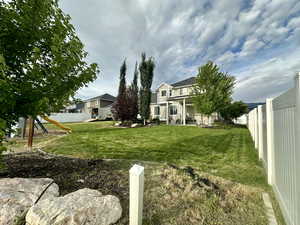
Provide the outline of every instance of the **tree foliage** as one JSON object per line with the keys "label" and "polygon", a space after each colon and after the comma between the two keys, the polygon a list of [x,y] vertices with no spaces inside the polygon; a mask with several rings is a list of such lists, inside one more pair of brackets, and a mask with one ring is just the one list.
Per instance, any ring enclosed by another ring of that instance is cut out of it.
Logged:
{"label": "tree foliage", "polygon": [[17,120],[20,117],[35,116],[49,113],[60,109],[77,90],[95,79],[98,69],[96,64],[88,64],[84,61],[88,53],[84,51],[84,46],[77,36],[74,28],[70,22],[70,16],[64,14],[58,6],[58,0],[14,0],[8,1],[0,0],[0,91],[0,118],[10,124]]}
{"label": "tree foliage", "polygon": [[226,121],[230,122],[234,119],[236,119],[244,114],[248,112],[248,106],[244,103],[241,101],[236,101],[238,102],[234,102],[227,105],[223,108],[222,109],[220,112],[221,117]]}
{"label": "tree foliage", "polygon": [[218,112],[228,104],[232,101],[232,95],[235,82],[235,78],[234,77],[220,71],[217,65],[212,62],[208,62],[208,63],[200,67],[198,74],[196,78],[196,83],[194,86],[194,102],[198,111],[203,114],[209,116],[214,112]]}
{"label": "tree foliage", "polygon": [[139,66],[140,76],[141,87],[140,90],[140,113],[143,120],[145,120],[149,119],[150,115],[151,92],[151,88],[154,74],[155,63],[152,57],[146,59],[146,54],[142,52],[141,61],[141,62]]}
{"label": "tree foliage", "polygon": [[128,98],[128,92],[126,86],[126,72],[127,68],[126,64],[126,60],[124,60],[124,61],[120,68],[119,87],[118,95],[115,103],[113,107],[113,110],[114,118],[118,120],[124,121],[129,119],[129,112],[128,103],[129,105]]}
{"label": "tree foliage", "polygon": [[135,67],[134,77],[132,82],[130,86],[126,87],[126,71],[127,69],[126,62],[125,59],[120,69],[120,77],[119,90],[116,102],[113,107],[113,110],[114,118],[123,122],[128,120],[133,121],[137,120],[138,108],[138,78],[137,63]]}
{"label": "tree foliage", "polygon": [[138,100],[139,100],[138,95],[139,91],[138,84],[138,75],[139,75],[137,67],[137,63],[136,62],[135,68],[133,81],[131,85],[129,86],[128,91],[128,97],[130,116],[132,121],[136,120],[139,111]]}

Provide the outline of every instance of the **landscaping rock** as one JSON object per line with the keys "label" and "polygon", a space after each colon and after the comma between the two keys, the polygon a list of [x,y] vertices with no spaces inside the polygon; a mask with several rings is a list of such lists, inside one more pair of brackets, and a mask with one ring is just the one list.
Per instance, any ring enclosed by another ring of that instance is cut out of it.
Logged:
{"label": "landscaping rock", "polygon": [[[4,178],[0,180],[0,225],[12,225],[16,223],[17,219],[23,215],[35,202],[40,196],[47,187],[47,189],[42,196],[40,200],[51,198],[59,196],[59,188],[57,184],[53,183],[53,180],[48,178],[35,178],[31,179],[27,178]],[[51,184],[51,186],[48,185]]]}
{"label": "landscaping rock", "polygon": [[94,224],[101,225],[108,225],[117,222],[120,218],[122,213],[122,209],[118,198],[114,196],[110,195],[103,196],[99,191],[85,188],[66,195],[65,196],[52,199],[47,199],[40,201],[29,210],[26,216],[26,225],[49,225],[53,224],[58,225],[82,225],[80,224],[90,225]]}
{"label": "landscaping rock", "polygon": [[119,127],[117,126],[121,126],[122,122],[117,122],[117,124],[116,122],[114,126]]}
{"label": "landscaping rock", "polygon": [[131,126],[131,128],[141,127],[142,125],[137,123],[133,123]]}

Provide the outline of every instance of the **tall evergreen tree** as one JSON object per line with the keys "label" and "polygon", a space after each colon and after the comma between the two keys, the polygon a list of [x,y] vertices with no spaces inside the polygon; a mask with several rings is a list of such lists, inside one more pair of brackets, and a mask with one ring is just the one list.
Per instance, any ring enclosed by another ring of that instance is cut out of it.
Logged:
{"label": "tall evergreen tree", "polygon": [[135,68],[133,81],[130,87],[129,86],[128,94],[129,108],[130,110],[131,120],[133,120],[133,121],[137,119],[138,111],[139,110],[138,103],[138,91],[139,93],[138,84],[138,71],[137,64],[136,62]]}
{"label": "tall evergreen tree", "polygon": [[141,84],[140,95],[140,112],[141,116],[144,121],[144,125],[147,119],[149,119],[150,115],[151,92],[151,89],[154,73],[155,64],[153,58],[151,57],[148,59],[146,59],[146,54],[142,53],[141,59],[142,58],[141,62],[139,66]]}
{"label": "tall evergreen tree", "polygon": [[119,86],[118,97],[123,97],[125,95],[126,91],[126,72],[127,68],[126,64],[126,60],[124,60],[122,65],[120,69],[120,81]]}
{"label": "tall evergreen tree", "polygon": [[123,121],[129,119],[130,115],[129,116],[128,102],[126,84],[126,72],[127,68],[126,65],[126,61],[125,59],[120,69],[120,78],[118,95],[116,101],[116,102],[113,107],[113,112],[115,119]]}

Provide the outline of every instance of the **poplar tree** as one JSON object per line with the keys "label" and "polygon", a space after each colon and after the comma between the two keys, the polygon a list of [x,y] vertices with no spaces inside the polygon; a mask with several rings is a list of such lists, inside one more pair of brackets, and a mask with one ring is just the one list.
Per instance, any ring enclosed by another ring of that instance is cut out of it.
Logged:
{"label": "poplar tree", "polygon": [[116,102],[113,107],[113,112],[115,119],[122,121],[122,122],[126,120],[130,119],[130,112],[128,106],[128,95],[126,85],[126,72],[127,68],[126,64],[126,60],[125,59],[121,67],[120,68],[120,77],[118,95],[116,101]]}
{"label": "poplar tree", "polygon": [[132,83],[129,88],[128,93],[128,97],[130,112],[130,116],[132,121],[135,121],[137,118],[138,113],[139,109],[139,104],[138,100],[139,98],[138,93],[139,95],[138,82],[138,74],[137,62],[136,62],[134,74],[134,77]]}
{"label": "poplar tree", "polygon": [[139,66],[140,76],[140,81],[141,85],[140,92],[140,112],[141,116],[144,121],[144,125],[145,124],[147,119],[149,119],[150,115],[151,92],[151,88],[154,74],[155,63],[152,57],[146,59],[146,54],[142,52],[141,58],[141,62]]}

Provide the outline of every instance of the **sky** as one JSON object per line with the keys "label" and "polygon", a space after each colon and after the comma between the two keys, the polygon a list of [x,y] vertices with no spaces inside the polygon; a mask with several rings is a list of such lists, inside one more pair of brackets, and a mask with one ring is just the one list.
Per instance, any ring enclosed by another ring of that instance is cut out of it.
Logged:
{"label": "sky", "polygon": [[275,97],[294,86],[294,77],[300,70],[300,0],[294,0],[135,0],[60,0],[60,6],[66,14],[70,15],[77,33],[89,55],[87,59],[89,63],[96,62],[101,70],[96,81],[78,91],[77,97],[84,99],[106,93],[117,95],[120,67],[125,57],[127,64],[127,84],[132,81],[135,63],[140,60],[142,51],[148,55],[154,57],[156,65],[152,89],[155,90],[162,82],[173,83],[197,75],[199,67],[210,60],[216,63],[222,71],[227,72],[237,78],[233,99],[248,102],[261,102],[270,97]]}

